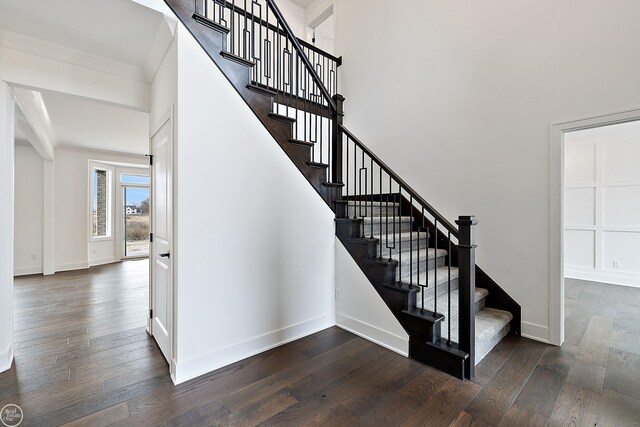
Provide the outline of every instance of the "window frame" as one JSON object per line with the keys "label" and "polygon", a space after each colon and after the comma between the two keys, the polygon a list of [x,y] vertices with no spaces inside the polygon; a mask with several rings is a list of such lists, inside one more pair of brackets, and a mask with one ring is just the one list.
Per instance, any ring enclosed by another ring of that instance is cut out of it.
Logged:
{"label": "window frame", "polygon": [[[114,239],[113,208],[113,169],[107,165],[93,162],[91,162],[89,170],[89,204],[88,210],[89,218],[88,224],[89,228],[89,241],[92,242],[109,241]],[[93,232],[93,228],[94,188],[95,184],[94,179],[96,171],[102,171],[106,172],[106,236],[95,236]]]}

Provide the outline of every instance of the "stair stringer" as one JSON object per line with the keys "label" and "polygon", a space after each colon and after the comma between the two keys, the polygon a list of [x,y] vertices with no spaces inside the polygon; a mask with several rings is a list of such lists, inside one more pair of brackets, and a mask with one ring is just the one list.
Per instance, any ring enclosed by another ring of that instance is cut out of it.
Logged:
{"label": "stair stringer", "polygon": [[228,80],[283,150],[331,209],[335,209],[334,203],[340,196],[341,188],[323,185],[327,180],[327,171],[307,164],[311,161],[311,148],[290,143],[293,133],[293,124],[289,121],[281,121],[272,114],[273,98],[268,93],[256,91],[249,88],[251,82],[249,65],[230,59],[222,53],[226,47],[226,36],[224,32],[214,26],[208,25],[206,21],[193,19],[193,0],[165,0],[166,3]]}

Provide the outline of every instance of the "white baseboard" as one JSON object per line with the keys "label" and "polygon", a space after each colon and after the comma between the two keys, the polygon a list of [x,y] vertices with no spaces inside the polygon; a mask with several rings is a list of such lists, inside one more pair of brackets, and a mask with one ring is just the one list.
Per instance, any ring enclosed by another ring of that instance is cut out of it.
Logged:
{"label": "white baseboard", "polygon": [[287,343],[331,327],[335,325],[334,312],[258,336],[247,339],[196,357],[172,363],[172,380],[176,385],[216,370],[223,367]]}
{"label": "white baseboard", "polygon": [[546,343],[550,343],[549,327],[539,325],[531,323],[525,322],[521,322],[521,336],[527,338]]}
{"label": "white baseboard", "polygon": [[63,264],[56,265],[56,269],[55,267],[56,272],[73,271],[73,270],[88,269],[90,266],[88,261],[82,261],[84,262],[80,262]]}
{"label": "white baseboard", "polygon": [[12,365],[14,356],[13,352],[13,348],[12,345],[9,345],[5,352],[0,353],[0,373],[6,371],[10,369]]}
{"label": "white baseboard", "polygon": [[619,274],[613,273],[603,273],[566,269],[565,272],[565,277],[575,279],[610,284],[631,287],[640,288],[640,275],[635,275],[631,276],[620,273]]}
{"label": "white baseboard", "polygon": [[38,274],[42,274],[43,272],[42,265],[37,265],[39,266],[16,267],[14,269],[14,276],[21,276]]}
{"label": "white baseboard", "polygon": [[401,337],[349,316],[337,313],[336,316],[336,322],[337,326],[363,338],[402,355],[408,357],[409,342],[408,338]]}
{"label": "white baseboard", "polygon": [[97,266],[109,264],[114,263],[116,262],[116,258],[114,256],[110,257],[106,257],[94,259],[90,261],[90,266]]}

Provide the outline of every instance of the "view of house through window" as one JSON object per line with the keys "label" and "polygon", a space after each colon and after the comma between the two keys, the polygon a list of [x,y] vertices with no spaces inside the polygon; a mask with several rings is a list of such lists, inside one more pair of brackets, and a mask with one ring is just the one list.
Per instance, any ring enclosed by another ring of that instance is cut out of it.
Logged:
{"label": "view of house through window", "polygon": [[92,233],[93,237],[111,237],[110,216],[110,210],[109,171],[105,170],[95,169],[93,171],[93,188]]}
{"label": "view of house through window", "polygon": [[121,177],[121,183],[123,187],[124,206],[124,237],[125,239],[124,252],[125,257],[139,257],[148,256],[149,252],[149,234],[150,230],[149,209],[149,176],[123,174]]}

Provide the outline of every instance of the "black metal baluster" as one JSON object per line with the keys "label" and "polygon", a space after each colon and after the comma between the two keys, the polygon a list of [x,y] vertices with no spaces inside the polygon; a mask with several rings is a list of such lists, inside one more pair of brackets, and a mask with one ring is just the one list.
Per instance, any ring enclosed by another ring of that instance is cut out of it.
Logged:
{"label": "black metal baluster", "polygon": [[296,122],[295,126],[294,139],[300,139],[299,137],[298,130],[300,126],[299,117],[299,76],[300,66],[299,68],[300,59],[298,53],[296,53],[295,69],[296,71],[295,76],[296,74],[295,95],[295,116]]}
{"label": "black metal baluster", "polygon": [[[426,260],[427,266],[425,272],[425,286],[423,286],[421,290],[422,307],[422,311],[424,311],[425,301],[425,297],[426,289],[428,286],[428,231],[425,237],[427,240],[427,247],[425,248],[426,254]],[[426,229],[425,228],[425,218],[424,205],[421,209],[421,214],[422,230]],[[419,260],[418,262],[418,282],[419,280],[419,269],[420,271]],[[420,250],[417,254],[420,255]]]}
{"label": "black metal baluster", "polygon": [[[383,171],[381,166],[379,166],[380,173],[379,176],[379,193],[380,197],[379,198],[380,202],[379,209],[379,216],[380,238],[382,239],[383,235],[382,230],[383,221],[382,217],[383,193],[382,179]],[[383,256],[383,251],[381,246],[379,255],[379,259],[382,260]],[[385,227],[385,234],[387,230]]]}
{"label": "black metal baluster", "polygon": [[244,15],[244,24],[242,33],[243,43],[243,52],[242,57],[245,59],[249,59],[247,52],[248,47],[247,44],[247,31],[248,25],[247,4],[247,0],[244,0],[243,17]]}
{"label": "black metal baluster", "polygon": [[373,207],[374,201],[374,171],[373,158],[370,159],[371,181],[371,196],[372,208],[370,214],[370,218],[371,225],[370,236],[373,240],[374,236],[373,229],[374,223],[373,219],[374,219]]}
{"label": "black metal baluster", "polygon": [[231,21],[230,36],[230,53],[235,54],[235,4],[235,0],[232,0],[232,8],[230,14]]}
{"label": "black metal baluster", "polygon": [[[410,227],[410,279],[409,283],[413,285],[413,227]],[[409,204],[410,208],[410,215],[411,215],[413,204],[413,196],[410,194]],[[399,218],[400,224],[400,232],[402,232],[402,217]],[[420,243],[419,232],[418,235],[418,252],[420,247]]]}
{"label": "black metal baluster", "polygon": [[438,232],[438,225],[437,218],[434,217],[435,240],[434,259],[434,312],[437,313],[437,290],[438,286],[437,277],[437,264]]}
{"label": "black metal baluster", "polygon": [[448,267],[448,284],[447,288],[448,292],[448,337],[447,342],[449,346],[451,342],[451,233],[449,230],[448,235],[448,263],[447,261]]}
{"label": "black metal baluster", "polygon": [[[389,244],[390,239],[389,238],[389,229],[390,231],[389,222],[389,217],[388,213],[389,209],[389,198],[391,197],[392,191],[392,179],[390,173],[389,176],[389,196],[387,197],[386,210],[387,217],[386,218],[387,231],[386,234],[386,243],[385,241],[386,246],[389,250],[389,257],[388,259],[390,263],[392,260],[392,249],[390,245]],[[395,215],[395,207],[396,206],[392,205],[392,215]],[[395,240],[395,235],[394,237],[394,242]]]}
{"label": "black metal baluster", "polygon": [[[398,231],[398,252],[399,274],[399,281],[403,280],[402,279],[402,236],[401,227]],[[401,204],[402,196],[402,188],[399,183],[398,186],[399,188],[397,201],[398,203],[398,220],[402,219],[402,202]],[[396,220],[394,216],[393,226],[394,232],[394,240],[396,233]]]}

